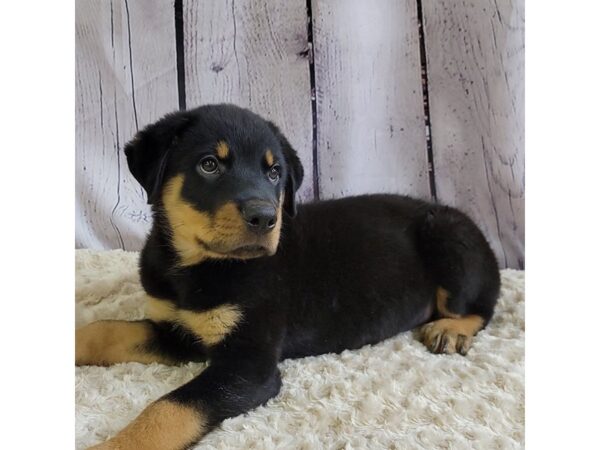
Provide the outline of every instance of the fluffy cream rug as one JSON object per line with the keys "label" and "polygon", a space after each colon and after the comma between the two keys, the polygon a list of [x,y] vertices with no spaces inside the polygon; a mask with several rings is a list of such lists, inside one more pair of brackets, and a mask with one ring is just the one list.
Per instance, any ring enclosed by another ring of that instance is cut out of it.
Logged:
{"label": "fluffy cream rug", "polygon": [[[373,346],[367,346],[359,350],[286,361],[280,364],[284,386],[279,395],[263,406],[244,415],[227,420],[202,440],[196,449],[486,449],[522,448],[524,440],[524,272],[505,269],[502,273],[503,288],[496,315],[486,330],[478,335],[467,357],[430,354],[409,332]],[[191,363],[175,367],[128,363],[109,367],[82,367],[76,369],[76,447],[81,449],[104,440],[126,425],[150,402],[187,381],[203,370],[204,364]],[[143,293],[137,277],[137,254],[118,250],[103,252],[78,250],[76,254],[76,277],[77,325],[108,318],[137,319],[142,317]]]}

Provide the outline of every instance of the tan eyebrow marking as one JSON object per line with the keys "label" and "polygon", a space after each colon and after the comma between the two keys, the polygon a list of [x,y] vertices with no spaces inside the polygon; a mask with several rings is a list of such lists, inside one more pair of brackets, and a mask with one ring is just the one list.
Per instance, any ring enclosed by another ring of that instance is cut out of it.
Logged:
{"label": "tan eyebrow marking", "polygon": [[224,141],[218,141],[216,149],[217,155],[220,159],[224,159],[228,158],[229,154],[229,148],[226,142]]}
{"label": "tan eyebrow marking", "polygon": [[265,160],[268,166],[271,167],[274,163],[274,156],[271,150],[269,149],[268,148],[265,154]]}

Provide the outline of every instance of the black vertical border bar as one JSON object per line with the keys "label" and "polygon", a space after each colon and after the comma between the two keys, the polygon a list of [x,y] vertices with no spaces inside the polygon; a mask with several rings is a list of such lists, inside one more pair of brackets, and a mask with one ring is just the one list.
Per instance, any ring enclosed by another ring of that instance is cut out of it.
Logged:
{"label": "black vertical border bar", "polygon": [[307,34],[309,63],[311,100],[312,122],[312,160],[313,182],[313,196],[314,200],[320,200],[319,166],[318,153],[317,134],[318,130],[317,113],[316,86],[316,80],[314,58],[314,42],[313,25],[312,4],[311,0],[306,0],[307,22]]}
{"label": "black vertical border bar", "polygon": [[174,0],[175,35],[176,47],[177,83],[179,106],[179,110],[186,110],[186,104],[185,73],[184,43],[183,0]]}
{"label": "black vertical border bar", "polygon": [[422,1],[423,0],[416,0],[419,36],[419,45],[421,72],[422,92],[424,113],[427,153],[428,170],[430,193],[433,201],[437,203],[437,192],[436,188],[433,149],[430,117],[428,83],[428,77],[426,51]]}

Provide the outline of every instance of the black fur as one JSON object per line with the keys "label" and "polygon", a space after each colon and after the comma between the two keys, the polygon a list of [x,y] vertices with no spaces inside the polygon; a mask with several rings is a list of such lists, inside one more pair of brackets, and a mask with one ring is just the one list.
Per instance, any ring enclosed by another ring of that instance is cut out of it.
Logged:
{"label": "black fur", "polygon": [[[143,286],[150,295],[175,302],[181,308],[203,312],[224,303],[239,305],[244,318],[231,334],[215,346],[204,346],[186,334],[186,330],[169,323],[156,324],[155,342],[149,343],[151,349],[179,360],[207,356],[212,365],[195,379],[165,397],[200,408],[212,426],[263,403],[278,393],[281,382],[276,363],[285,358],[336,352],[372,344],[436,319],[436,290],[441,286],[450,293],[448,307],[454,314],[479,314],[486,324],[492,316],[499,290],[499,270],[494,256],[481,232],[467,216],[452,208],[402,196],[390,195],[367,195],[295,206],[294,194],[302,182],[304,169],[288,141],[275,126],[246,110],[229,105],[215,105],[170,115],[140,133],[126,148],[130,170],[146,190],[153,205],[155,222],[139,261]],[[177,174],[187,175],[182,196],[200,211],[214,212],[224,201],[258,197],[272,201],[285,190],[285,211],[280,242],[275,255],[246,260],[226,259],[210,260],[188,267],[178,267],[179,257],[171,242],[171,234],[159,194],[165,181]],[[218,183],[199,176],[196,167],[199,159],[222,138],[228,140],[234,159]],[[268,146],[281,161],[282,181],[276,186],[264,180],[260,152]]]}

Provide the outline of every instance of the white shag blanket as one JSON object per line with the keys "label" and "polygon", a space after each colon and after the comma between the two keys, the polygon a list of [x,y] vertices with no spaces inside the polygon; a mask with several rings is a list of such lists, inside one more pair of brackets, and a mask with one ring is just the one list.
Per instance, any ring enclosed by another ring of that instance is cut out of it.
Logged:
{"label": "white shag blanket", "polygon": [[[486,449],[522,448],[524,444],[524,272],[505,269],[502,273],[502,290],[496,314],[488,327],[477,336],[467,356],[430,354],[410,331],[375,345],[352,351],[285,361],[280,364],[283,382],[280,394],[265,405],[241,416],[229,419],[203,439],[196,449]],[[107,439],[133,420],[147,404],[199,374],[206,365],[199,363],[171,366],[152,364],[126,363],[109,367],[76,367],[76,448],[82,449]],[[142,317],[144,295],[137,276],[137,253],[117,250],[101,252],[86,250],[76,250],[76,279],[77,327],[98,319],[138,319]]]}

